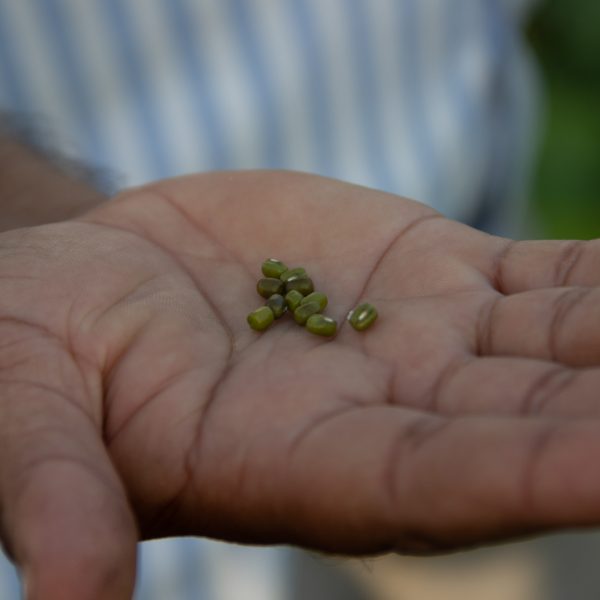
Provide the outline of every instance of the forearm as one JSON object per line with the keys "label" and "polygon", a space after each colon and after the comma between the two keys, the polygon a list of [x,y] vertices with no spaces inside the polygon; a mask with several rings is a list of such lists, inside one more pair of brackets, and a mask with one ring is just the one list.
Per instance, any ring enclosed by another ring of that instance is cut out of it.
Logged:
{"label": "forearm", "polygon": [[8,131],[0,129],[0,231],[53,222],[63,220],[83,213],[105,200],[107,196],[82,178],[68,172],[47,158],[44,154],[12,134]]}

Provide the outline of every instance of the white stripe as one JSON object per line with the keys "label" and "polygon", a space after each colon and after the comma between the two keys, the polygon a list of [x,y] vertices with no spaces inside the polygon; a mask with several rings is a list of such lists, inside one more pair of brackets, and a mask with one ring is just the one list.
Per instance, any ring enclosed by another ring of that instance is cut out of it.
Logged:
{"label": "white stripe", "polygon": [[[379,113],[379,118],[382,125],[381,130],[385,152],[391,165],[396,167],[392,173],[394,189],[390,191],[422,199],[424,194],[420,172],[421,167],[414,151],[414,144],[410,137],[407,121],[412,116],[407,113],[406,96],[414,91],[404,87],[399,56],[401,49],[398,39],[396,16],[396,9],[391,2],[376,0],[365,6],[370,8],[368,15],[369,38],[372,42],[373,61],[376,68],[375,77],[380,90],[377,96],[381,100],[381,105],[372,109]],[[400,2],[405,0],[395,0]]]}
{"label": "white stripe", "polygon": [[81,62],[87,67],[83,75],[90,100],[90,110],[98,121],[110,154],[105,157],[106,163],[114,173],[121,176],[123,185],[131,185],[143,182],[149,177],[149,169],[144,160],[143,139],[136,127],[132,112],[134,108],[128,98],[115,65],[120,59],[112,45],[106,43],[108,25],[98,10],[98,2],[88,2],[84,3],[79,0],[61,0],[67,4],[65,10],[75,42],[82,56]]}
{"label": "white stripe", "polygon": [[360,112],[356,92],[355,76],[348,58],[352,41],[348,35],[348,31],[341,25],[347,21],[343,16],[343,0],[332,0],[325,2],[321,0],[307,0],[308,9],[313,13],[312,21],[315,25],[315,34],[323,51],[324,70],[329,76],[327,81],[326,94],[330,99],[332,110],[332,151],[338,165],[338,171],[335,176],[354,183],[376,187],[376,183],[366,167],[365,143],[356,124],[359,122]]}
{"label": "white stripe", "polygon": [[211,541],[211,550],[208,566],[215,583],[215,600],[232,600],[236,599],[251,600],[284,600],[288,599],[287,571],[286,567],[290,560],[290,554],[286,547],[248,547]]}
{"label": "white stripe", "polygon": [[261,32],[258,41],[260,47],[260,54],[265,58],[265,70],[269,73],[275,95],[273,99],[276,110],[276,120],[280,127],[279,132],[285,142],[282,159],[287,168],[317,172],[316,153],[313,149],[314,139],[311,135],[311,116],[309,110],[310,103],[306,72],[297,41],[297,36],[292,29],[294,24],[289,17],[289,13],[285,8],[285,2],[273,2],[269,0],[259,0],[253,4],[253,17],[257,21],[253,28]]}
{"label": "white stripe", "polygon": [[202,144],[202,138],[191,124],[195,123],[193,115],[197,109],[192,103],[183,86],[184,75],[181,62],[174,46],[173,33],[164,25],[168,21],[161,4],[155,0],[146,0],[143,4],[138,0],[127,0],[128,12],[132,15],[131,26],[142,63],[143,76],[148,88],[148,92],[153,100],[151,105],[154,109],[153,117],[165,146],[170,163],[169,175],[177,175],[201,170],[208,159],[210,149]]}
{"label": "white stripe", "polygon": [[480,200],[478,193],[481,188],[481,178],[485,175],[488,156],[485,145],[487,129],[478,130],[474,119],[469,120],[466,130],[460,114],[461,107],[453,89],[448,84],[449,79],[460,86],[469,102],[474,102],[479,111],[483,108],[480,90],[485,90],[485,74],[482,69],[487,58],[484,53],[487,42],[480,37],[484,34],[483,19],[480,13],[482,3],[477,0],[468,2],[469,10],[465,9],[463,4],[454,8],[467,18],[461,22],[460,39],[454,39],[456,54],[449,55],[446,41],[450,33],[445,18],[448,8],[445,0],[427,0],[419,4],[421,24],[419,54],[423,59],[418,66],[422,74],[424,111],[431,124],[432,141],[440,161],[438,169],[433,175],[444,189],[444,194],[436,197],[427,195],[422,198],[451,218],[459,218],[469,213],[473,208],[472,204]]}
{"label": "white stripe", "polygon": [[[142,151],[148,163],[149,170],[142,181],[134,181],[135,184],[141,183],[164,176],[173,170],[173,164],[164,148],[170,145],[166,134],[168,130],[167,124],[161,119],[157,109],[158,99],[153,95],[150,83],[153,67],[147,55],[152,45],[152,39],[143,44],[143,30],[137,25],[140,18],[148,8],[148,4],[144,2],[144,8],[135,0],[137,7],[126,0],[116,0],[115,4],[119,14],[113,15],[111,7],[106,8],[102,16],[106,27],[112,27],[115,31],[105,31],[110,44],[114,44],[117,54],[115,64],[115,77],[119,77],[119,86],[125,92],[123,99],[132,112],[137,112],[135,122],[140,128],[138,136],[142,142]],[[115,19],[122,19],[122,26],[116,27]],[[144,117],[148,111],[150,121],[145,121]],[[132,64],[135,71],[135,77],[131,72]],[[123,35],[127,35],[128,39],[124,40]],[[129,81],[128,77],[133,77],[133,81]],[[116,39],[115,34],[122,36]],[[124,68],[118,68],[122,63]]]}
{"label": "white stripe", "polygon": [[[178,564],[178,538],[172,538],[143,542],[141,575],[143,580],[137,595],[140,600],[160,600],[185,597],[185,591],[190,583],[181,580]],[[147,595],[141,596],[141,592]]]}
{"label": "white stripe", "polygon": [[257,155],[255,141],[260,134],[256,117],[260,112],[254,95],[247,93],[252,87],[251,75],[244,69],[232,28],[229,23],[226,9],[222,1],[216,2],[212,0],[185,0],[195,23],[199,23],[206,36],[197,36],[196,47],[200,61],[206,64],[212,93],[216,99],[216,108],[222,116],[224,143],[230,157],[230,168],[253,168],[262,165],[261,157]]}
{"label": "white stripe", "polygon": [[[416,68],[420,70],[422,85],[422,95],[421,100],[424,104],[424,113],[430,124],[431,142],[437,155],[440,159],[437,172],[432,172],[431,179],[437,179],[445,191],[445,195],[433,196],[433,190],[426,185],[421,174],[422,195],[419,199],[428,203],[448,216],[452,213],[448,192],[448,181],[444,178],[452,169],[453,155],[460,154],[456,149],[456,140],[458,133],[458,123],[452,107],[453,100],[447,85],[448,73],[453,67],[452,57],[448,55],[444,42],[448,35],[445,20],[446,0],[426,0],[418,4],[419,30],[419,55],[421,59]],[[423,165],[424,170],[431,169],[433,165]]]}
{"label": "white stripe", "polygon": [[[222,3],[226,10],[225,18],[231,31],[231,43],[235,53],[235,57],[242,69],[248,71],[249,76],[245,90],[246,97],[253,105],[255,112],[249,116],[250,120],[242,131],[247,132],[244,160],[251,161],[246,165],[250,167],[259,167],[272,166],[274,162],[280,163],[286,159],[281,155],[285,150],[279,136],[280,116],[275,109],[268,115],[275,101],[273,96],[275,89],[271,75],[266,67],[261,31],[262,25],[260,20],[264,15],[255,16],[256,0],[250,9],[245,0],[236,3],[230,0]],[[245,20],[242,13],[246,13]]]}
{"label": "white stripe", "polygon": [[17,2],[5,2],[5,10],[9,17],[9,27],[13,33],[11,43],[14,49],[13,56],[17,57],[19,71],[27,94],[31,99],[31,103],[37,114],[46,117],[52,137],[51,143],[64,152],[73,156],[80,156],[83,150],[78,143],[80,133],[77,122],[72,118],[76,111],[64,79],[49,42],[49,36],[53,34],[44,25],[35,1],[21,0]]}
{"label": "white stripe", "polygon": [[468,102],[474,106],[474,113],[467,123],[463,122],[458,113],[459,107],[455,105],[455,119],[460,128],[451,142],[453,148],[462,148],[461,152],[452,152],[450,164],[452,187],[450,196],[454,205],[451,217],[465,219],[476,211],[477,205],[481,200],[479,195],[483,187],[483,181],[487,174],[490,158],[488,141],[491,124],[487,118],[490,113],[489,104],[490,82],[494,75],[489,53],[490,41],[484,38],[488,33],[484,25],[486,12],[490,10],[489,5],[485,0],[479,0],[470,3],[467,9],[463,8],[461,12],[464,18],[461,22],[462,43],[460,47],[460,53],[455,62],[457,75]]}

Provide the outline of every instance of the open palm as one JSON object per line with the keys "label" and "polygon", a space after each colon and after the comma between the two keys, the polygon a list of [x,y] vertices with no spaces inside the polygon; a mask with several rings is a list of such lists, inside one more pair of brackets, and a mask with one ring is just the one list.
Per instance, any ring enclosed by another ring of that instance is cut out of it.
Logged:
{"label": "open palm", "polygon": [[[219,173],[175,179],[128,191],[79,219],[0,234],[0,493],[3,541],[23,569],[32,598],[126,598],[133,583],[136,539],[189,534],[256,543],[290,543],[342,553],[437,552],[563,526],[580,526],[600,522],[600,478],[594,476],[600,455],[600,242],[515,242],[487,235],[446,219],[419,203],[327,179],[291,173]],[[245,315],[263,302],[254,289],[262,261],[270,256],[309,270],[317,288],[330,296],[326,312],[341,324],[332,340],[314,336],[285,316],[262,335],[249,329]],[[358,334],[343,320],[348,311],[364,299],[378,306],[380,317],[372,329]]]}

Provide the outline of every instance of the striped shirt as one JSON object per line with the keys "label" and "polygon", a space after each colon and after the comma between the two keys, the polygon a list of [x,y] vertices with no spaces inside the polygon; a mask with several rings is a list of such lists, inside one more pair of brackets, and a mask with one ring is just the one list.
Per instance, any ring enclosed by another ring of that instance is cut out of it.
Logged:
{"label": "striped shirt", "polygon": [[[536,70],[519,33],[531,1],[525,0],[0,0],[0,110],[19,111],[35,120],[61,150],[109,172],[120,188],[190,172],[218,169],[283,168],[313,172],[415,198],[458,220],[500,232],[515,226],[527,181],[535,134],[537,98]],[[206,540],[184,539],[141,544],[138,598],[262,599],[285,599],[286,549],[250,549]],[[0,558],[0,599],[19,598],[18,586],[12,566]],[[232,572],[245,572],[244,588],[236,590]]]}

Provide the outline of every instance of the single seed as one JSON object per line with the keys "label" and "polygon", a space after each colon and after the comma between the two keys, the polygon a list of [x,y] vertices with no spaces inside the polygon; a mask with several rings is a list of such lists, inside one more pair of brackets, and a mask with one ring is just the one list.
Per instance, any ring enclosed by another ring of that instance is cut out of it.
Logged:
{"label": "single seed", "polygon": [[285,282],[294,279],[307,276],[306,270],[302,267],[297,267],[295,268],[286,270],[280,275],[280,279]]}
{"label": "single seed", "polygon": [[264,261],[261,268],[262,272],[265,277],[272,278],[279,278],[282,274],[288,270],[287,266],[282,262],[273,258],[271,258]]}
{"label": "single seed", "polygon": [[270,308],[274,315],[275,319],[279,319],[284,313],[287,309],[286,301],[284,297],[280,294],[275,294],[270,296],[265,305]]}
{"label": "single seed", "polygon": [[314,334],[329,337],[334,335],[337,330],[337,324],[335,320],[329,317],[319,314],[313,314],[308,319],[306,323],[306,329]]}
{"label": "single seed", "polygon": [[301,278],[291,279],[286,281],[285,286],[286,292],[293,290],[297,290],[304,296],[308,295],[314,291],[314,285],[312,280],[308,277],[299,277]]}
{"label": "single seed", "polygon": [[258,282],[256,287],[257,291],[262,297],[267,298],[275,294],[282,294],[285,288],[285,284],[280,279],[274,278],[261,278]]}
{"label": "single seed", "polygon": [[262,331],[268,328],[274,320],[274,314],[270,307],[266,306],[263,306],[250,313],[247,317],[247,321],[251,328],[258,331]]}
{"label": "single seed", "polygon": [[355,330],[362,331],[370,327],[375,321],[377,319],[378,313],[374,306],[368,303],[362,303],[355,308],[348,314],[347,319]]}
{"label": "single seed", "polygon": [[304,325],[310,316],[319,312],[320,308],[319,304],[315,302],[308,303],[298,306],[294,313],[294,319],[299,325]]}
{"label": "single seed", "polygon": [[317,302],[320,307],[320,311],[323,311],[326,307],[328,303],[328,298],[324,293],[320,292],[313,292],[302,298],[299,304],[305,304],[309,302]]}
{"label": "single seed", "polygon": [[292,312],[295,311],[304,297],[299,291],[295,290],[291,290],[285,295],[285,299],[288,307]]}

